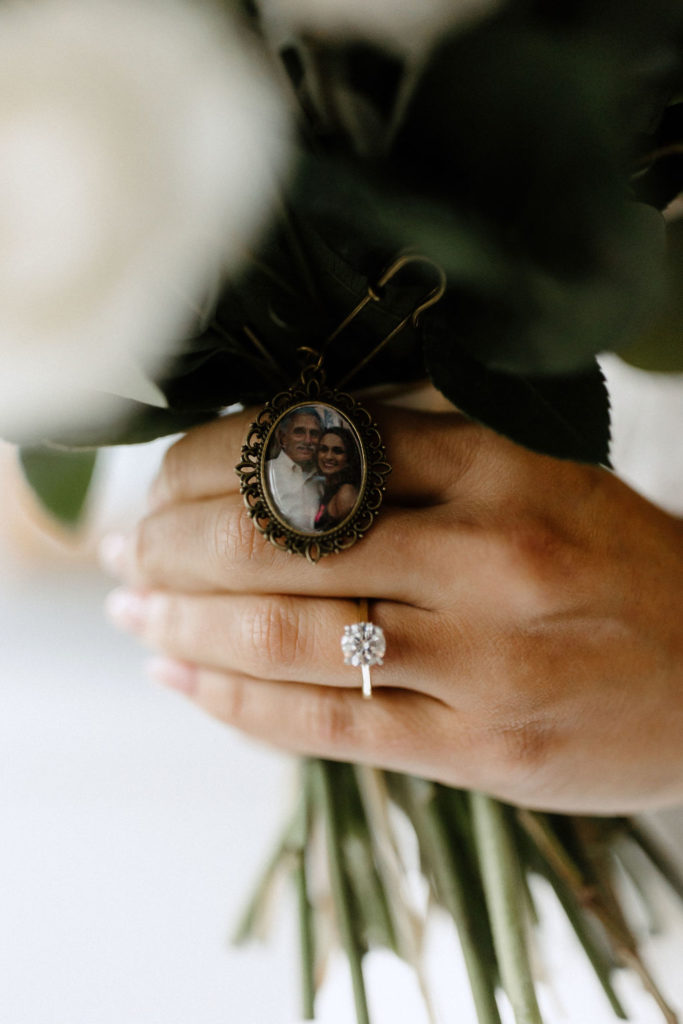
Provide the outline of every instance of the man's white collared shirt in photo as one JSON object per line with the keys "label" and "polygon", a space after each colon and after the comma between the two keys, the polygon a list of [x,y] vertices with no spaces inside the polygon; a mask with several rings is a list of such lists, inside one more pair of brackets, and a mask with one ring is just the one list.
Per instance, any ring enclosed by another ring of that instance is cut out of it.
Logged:
{"label": "man's white collared shirt in photo", "polygon": [[295,462],[282,450],[277,457],[267,462],[267,475],[270,494],[277,509],[288,524],[301,531],[310,532],[314,530],[315,517],[319,507],[322,487],[316,470],[309,465],[305,467]]}

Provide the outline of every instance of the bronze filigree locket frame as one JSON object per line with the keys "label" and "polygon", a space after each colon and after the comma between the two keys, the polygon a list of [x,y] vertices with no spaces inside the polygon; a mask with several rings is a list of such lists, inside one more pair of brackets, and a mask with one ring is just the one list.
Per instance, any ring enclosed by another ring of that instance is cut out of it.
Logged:
{"label": "bronze filigree locket frame", "polygon": [[[270,542],[283,549],[303,555],[314,564],[323,556],[346,550],[364,535],[370,527],[381,506],[388,476],[391,469],[378,427],[368,410],[350,394],[326,386],[324,374],[318,365],[312,364],[302,370],[299,381],[292,387],[275,395],[266,405],[250,428],[242,452],[242,458],[236,469],[241,478],[241,490],[249,513],[256,527]],[[303,416],[311,415],[310,410],[316,410],[324,422],[337,420],[352,438],[357,448],[358,496],[352,508],[342,521],[327,529],[308,531],[293,525],[283,501],[279,501],[270,482],[267,465],[277,444],[278,428],[285,419],[300,411]]]}
{"label": "bronze filigree locket frame", "polygon": [[[271,543],[287,552],[301,554],[314,564],[325,555],[343,552],[364,536],[379,512],[391,468],[378,426],[362,403],[340,388],[409,324],[416,325],[419,315],[441,298],[445,290],[445,274],[430,260],[415,254],[403,253],[382,274],[373,287],[326,340],[321,353],[304,349],[313,359],[302,369],[298,382],[272,397],[251,425],[236,469],[241,481],[241,492],[254,525]],[[404,266],[415,262],[426,263],[436,271],[439,280],[422,301],[341,380],[338,388],[327,386],[322,364],[325,351],[370,302],[381,302],[384,287]],[[323,435],[336,433],[343,441],[337,451],[346,455],[339,478],[356,495],[352,507],[338,520],[324,513],[325,467],[318,462],[317,443]],[[309,422],[306,428],[300,423],[299,432],[317,435],[317,440],[302,440],[293,460],[284,449],[291,444],[290,426],[296,417]],[[264,347],[246,325],[244,331],[262,354]]]}

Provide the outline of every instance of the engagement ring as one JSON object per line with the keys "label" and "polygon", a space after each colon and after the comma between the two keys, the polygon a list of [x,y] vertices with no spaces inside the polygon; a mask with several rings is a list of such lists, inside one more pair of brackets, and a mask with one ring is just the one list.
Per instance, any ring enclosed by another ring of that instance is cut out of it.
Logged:
{"label": "engagement ring", "polygon": [[[341,639],[341,644],[345,664],[361,668],[362,674],[362,696],[369,699],[372,695],[370,668],[374,665],[382,665],[386,649],[386,643],[384,633],[381,628],[368,621],[361,621],[344,627],[344,633]],[[360,599],[359,606],[361,619],[367,620],[368,614],[368,603],[366,599]]]}

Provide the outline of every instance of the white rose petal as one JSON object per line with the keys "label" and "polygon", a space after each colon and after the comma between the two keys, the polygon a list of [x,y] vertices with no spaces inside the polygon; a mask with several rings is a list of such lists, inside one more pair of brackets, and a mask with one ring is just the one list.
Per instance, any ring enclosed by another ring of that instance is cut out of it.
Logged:
{"label": "white rose petal", "polygon": [[[222,268],[233,266],[265,219],[276,173],[282,169],[286,151],[286,117],[278,96],[244,38],[212,8],[166,0],[39,0],[0,5],[0,429],[8,432],[69,427],[110,412],[105,397],[93,392],[125,391],[126,366],[154,367],[189,325],[191,310]],[[90,401],[72,399],[83,389],[93,389]]]}

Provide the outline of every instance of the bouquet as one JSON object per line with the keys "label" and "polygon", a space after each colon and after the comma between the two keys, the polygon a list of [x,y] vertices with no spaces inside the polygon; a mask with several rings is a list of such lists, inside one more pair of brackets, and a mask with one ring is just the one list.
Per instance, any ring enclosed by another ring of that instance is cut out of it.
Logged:
{"label": "bouquet", "polygon": [[[680,323],[683,238],[676,199],[683,188],[683,15],[675,2],[636,4],[463,0],[373,4],[266,0],[195,9],[179,3],[41,0],[0,9],[6,95],[16,101],[0,121],[8,247],[0,278],[4,373],[0,382],[0,430],[17,444],[28,481],[58,518],[73,526],[82,511],[100,446],[140,442],[188,429],[237,405],[262,404],[301,374],[302,360],[329,338],[324,367],[329,381],[352,379],[353,390],[405,388],[428,379],[457,409],[521,445],[551,456],[609,466],[609,399],[596,354],[612,350],[637,366],[664,371],[683,369]],[[683,880],[643,827],[630,819],[569,817],[508,807],[487,796],[363,766],[309,760],[302,765],[298,802],[244,918],[239,938],[259,934],[276,878],[290,872],[299,893],[304,1014],[311,1019],[327,952],[321,920],[330,909],[349,962],[359,1024],[369,1022],[362,957],[374,945],[391,947],[419,971],[426,908],[415,906],[406,888],[405,832],[415,837],[430,897],[448,911],[458,927],[479,1018],[483,1024],[500,1021],[497,992],[504,989],[519,1024],[540,1023],[528,948],[529,925],[536,913],[527,878],[534,872],[548,879],[583,945],[617,1017],[626,1016],[610,980],[616,966],[637,972],[669,1022],[676,1020],[643,963],[615,884],[618,872],[633,873],[634,849],[643,852],[681,896]]]}

